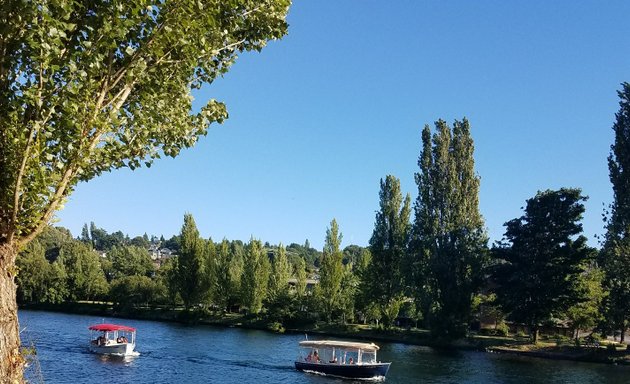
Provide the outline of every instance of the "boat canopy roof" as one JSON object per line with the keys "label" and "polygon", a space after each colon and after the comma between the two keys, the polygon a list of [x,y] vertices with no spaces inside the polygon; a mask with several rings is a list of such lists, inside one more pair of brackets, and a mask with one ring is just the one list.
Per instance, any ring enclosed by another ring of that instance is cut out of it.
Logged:
{"label": "boat canopy roof", "polygon": [[122,325],[112,324],[102,323],[104,324],[100,324],[94,325],[89,327],[89,330],[108,332],[115,331],[123,331],[134,332],[137,330],[134,328]]}
{"label": "boat canopy roof", "polygon": [[380,348],[376,344],[372,343],[350,342],[346,341],[326,340],[306,340],[299,343],[300,347],[327,348],[337,348],[356,349],[360,349],[364,351],[376,351]]}

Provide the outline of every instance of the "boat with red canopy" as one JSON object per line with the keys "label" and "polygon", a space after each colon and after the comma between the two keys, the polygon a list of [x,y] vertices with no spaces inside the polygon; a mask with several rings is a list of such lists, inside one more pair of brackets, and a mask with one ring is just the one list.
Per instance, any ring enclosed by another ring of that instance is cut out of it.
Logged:
{"label": "boat with red canopy", "polygon": [[[124,356],[134,355],[138,352],[134,352],[136,341],[136,329],[128,326],[122,325],[104,323],[102,324],[93,325],[88,328],[91,332],[89,348],[91,352],[100,354]],[[96,338],[94,333],[97,334]]]}

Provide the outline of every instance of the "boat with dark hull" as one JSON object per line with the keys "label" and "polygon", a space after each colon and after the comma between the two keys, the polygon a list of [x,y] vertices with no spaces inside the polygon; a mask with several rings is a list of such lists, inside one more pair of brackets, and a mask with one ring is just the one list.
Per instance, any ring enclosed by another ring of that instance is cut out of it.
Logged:
{"label": "boat with dark hull", "polygon": [[376,355],[379,347],[373,343],[365,343],[330,340],[323,340],[313,341],[307,340],[299,343],[300,353],[295,363],[295,368],[300,371],[351,379],[363,379],[376,380],[385,378],[391,364],[390,362],[378,362]]}

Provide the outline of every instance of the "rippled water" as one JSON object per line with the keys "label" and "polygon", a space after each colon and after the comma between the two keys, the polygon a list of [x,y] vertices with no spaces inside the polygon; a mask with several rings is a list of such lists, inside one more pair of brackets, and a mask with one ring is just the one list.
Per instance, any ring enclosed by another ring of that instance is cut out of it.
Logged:
{"label": "rippled water", "polygon": [[[23,344],[33,343],[37,350],[37,359],[41,368],[41,377],[37,371],[37,364],[30,364],[27,375],[31,382],[62,383],[103,383],[107,382],[126,383],[245,383],[268,384],[272,383],[343,384],[353,382],[296,372],[293,367],[298,341],[303,340],[304,335],[277,335],[260,331],[204,326],[184,326],[176,324],[134,320],[127,320],[36,311],[19,311]],[[379,360],[392,362],[386,383],[619,383],[630,383],[630,367],[556,361],[474,352],[440,352],[426,347],[380,343]],[[102,321],[120,323],[138,328],[137,350],[141,355],[131,358],[108,358],[89,353],[86,346],[89,341],[88,326]]]}

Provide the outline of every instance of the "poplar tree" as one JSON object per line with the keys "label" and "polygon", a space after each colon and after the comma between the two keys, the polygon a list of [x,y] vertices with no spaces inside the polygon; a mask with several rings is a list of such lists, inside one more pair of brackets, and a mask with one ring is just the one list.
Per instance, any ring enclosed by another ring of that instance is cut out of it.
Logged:
{"label": "poplar tree", "polygon": [[613,128],[615,136],[608,159],[609,175],[613,190],[613,201],[607,216],[605,241],[601,254],[601,262],[605,275],[605,287],[610,292],[605,302],[606,317],[611,327],[621,332],[622,340],[630,322],[630,83],[624,82],[621,89],[618,93],[620,109],[615,115],[616,119]]}
{"label": "poplar tree", "polygon": [[249,309],[250,313],[258,314],[262,308],[262,304],[268,293],[268,286],[270,271],[270,264],[269,259],[264,250],[261,241],[252,238],[246,248],[243,269],[243,273],[241,289],[242,289],[242,303]]}
{"label": "poplar tree", "polygon": [[385,179],[380,181],[380,210],[376,213],[375,226],[370,241],[370,249],[372,258],[368,268],[370,297],[377,302],[386,314],[384,321],[385,325],[391,326],[398,314],[404,293],[404,278],[403,267],[409,239],[411,206],[409,193],[403,200],[399,179],[389,174]]}
{"label": "poplar tree", "polygon": [[286,248],[281,244],[280,244],[274,256],[272,266],[272,271],[270,276],[269,289],[269,295],[273,297],[288,292],[288,281],[291,273],[290,266],[286,253]]}
{"label": "poplar tree", "polygon": [[294,273],[296,280],[296,293],[299,297],[303,297],[306,292],[307,281],[306,264],[305,260],[301,257],[299,257],[296,262],[294,266]]}
{"label": "poplar tree", "polygon": [[201,238],[192,214],[184,214],[184,223],[181,229],[179,240],[180,250],[178,254],[176,280],[178,287],[178,291],[187,311],[192,305],[200,302],[204,295],[203,282],[202,278],[205,249],[204,240]]}
{"label": "poplar tree", "polygon": [[233,294],[232,289],[232,283],[230,273],[230,245],[228,240],[224,238],[218,246],[216,251],[215,268],[215,277],[214,284],[212,289],[216,304],[220,307],[225,309],[228,306],[230,295]]}
{"label": "poplar tree", "polygon": [[328,321],[331,322],[333,313],[339,308],[341,293],[341,283],[343,276],[343,267],[342,262],[343,254],[341,248],[342,235],[339,231],[338,223],[333,219],[326,231],[326,236],[320,266],[320,279],[316,294],[317,300]]}
{"label": "poplar tree", "polygon": [[230,242],[230,251],[229,270],[230,286],[229,305],[237,304],[241,301],[242,285],[242,279],[244,267],[245,251],[242,241],[238,240]]}
{"label": "poplar tree", "polygon": [[165,156],[177,156],[182,149],[193,146],[200,137],[205,135],[210,124],[228,118],[225,104],[215,100],[206,100],[200,110],[194,111],[191,92],[225,74],[242,51],[262,50],[268,40],[281,38],[287,31],[286,16],[291,0],[176,0],[80,1],[74,0],[19,1],[7,0],[0,7],[0,193],[0,382],[22,382],[24,358],[20,355],[15,286],[15,259],[18,251],[46,227],[80,181],[87,181],[103,173],[124,167],[135,168],[151,164],[153,160]]}
{"label": "poplar tree", "polygon": [[470,315],[473,295],[477,292],[482,278],[482,269],[487,252],[487,238],[484,228],[484,222],[479,210],[478,194],[480,180],[474,169],[474,147],[468,119],[454,122],[452,131],[445,121],[439,120],[435,123],[436,131],[432,137],[429,125],[424,126],[422,134],[422,148],[418,163],[420,170],[415,176],[418,189],[418,196],[414,208],[415,215],[412,233],[409,264],[410,280],[415,289],[415,296],[422,305],[423,311],[431,329],[438,337],[457,338],[465,335]]}
{"label": "poplar tree", "polygon": [[217,281],[217,255],[216,246],[211,237],[205,241],[205,248],[202,266],[203,267],[201,281],[202,279],[202,287],[203,301],[207,304],[212,305],[215,298],[214,294],[215,290],[214,288]]}

